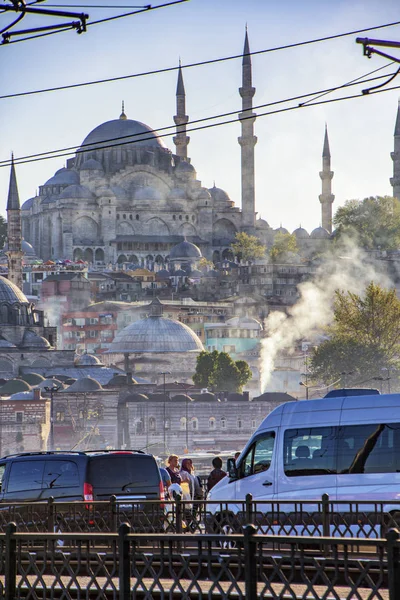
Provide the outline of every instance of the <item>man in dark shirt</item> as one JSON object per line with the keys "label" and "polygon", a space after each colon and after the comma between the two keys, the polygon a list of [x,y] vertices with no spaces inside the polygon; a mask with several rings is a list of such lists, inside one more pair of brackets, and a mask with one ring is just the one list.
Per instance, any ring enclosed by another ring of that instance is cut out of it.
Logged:
{"label": "man in dark shirt", "polygon": [[208,492],[222,479],[226,476],[226,472],[222,470],[222,461],[220,457],[216,457],[212,460],[212,464],[214,468],[211,472],[208,478],[207,483],[207,490]]}

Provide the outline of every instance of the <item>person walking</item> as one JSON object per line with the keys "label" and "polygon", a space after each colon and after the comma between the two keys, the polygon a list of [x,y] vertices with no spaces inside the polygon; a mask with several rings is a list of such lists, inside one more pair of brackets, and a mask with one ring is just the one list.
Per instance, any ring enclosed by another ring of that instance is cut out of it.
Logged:
{"label": "person walking", "polygon": [[221,457],[215,457],[212,461],[212,465],[214,468],[210,473],[207,482],[207,491],[209,492],[220,480],[224,478],[227,474],[222,468],[223,463]]}
{"label": "person walking", "polygon": [[181,485],[182,481],[179,468],[179,457],[176,455],[170,455],[167,461],[167,465],[166,470],[170,477],[172,484],[176,484]]}

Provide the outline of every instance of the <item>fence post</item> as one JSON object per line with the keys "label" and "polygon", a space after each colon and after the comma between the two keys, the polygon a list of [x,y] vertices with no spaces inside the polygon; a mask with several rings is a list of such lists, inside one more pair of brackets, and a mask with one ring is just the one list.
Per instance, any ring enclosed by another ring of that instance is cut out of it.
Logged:
{"label": "fence post", "polygon": [[122,523],[118,529],[119,537],[118,543],[119,549],[119,600],[130,600],[130,581],[131,577],[130,560],[130,543],[128,538],[127,540],[127,536],[131,531],[131,526],[127,523]]}
{"label": "fence post", "polygon": [[175,498],[176,508],[176,514],[175,512],[176,522],[175,524],[176,528],[176,533],[182,533],[183,508],[182,505],[182,498],[180,494],[177,494]]}
{"label": "fence post", "polygon": [[5,553],[6,551],[5,560],[5,585],[4,587],[5,591],[4,600],[14,600],[16,597],[16,542],[15,533],[17,528],[16,523],[12,522],[6,526],[5,546],[6,544]]}
{"label": "fence post", "polygon": [[252,524],[254,520],[253,516],[254,514],[252,500],[253,502],[253,498],[251,493],[248,493],[245,498],[245,507],[246,521],[246,525],[248,524]]}
{"label": "fence post", "polygon": [[329,499],[329,495],[325,493],[325,494],[322,495],[322,529],[323,527],[322,533],[323,537],[330,537],[330,518]]}
{"label": "fence post", "polygon": [[244,536],[245,568],[245,600],[255,600],[257,597],[257,573],[256,550],[256,543],[254,539],[254,536],[256,532],[256,528],[252,524],[248,524],[243,528]]}
{"label": "fence post", "polygon": [[389,600],[400,600],[400,532],[396,529],[390,529],[386,535],[387,545],[388,582],[389,596]]}
{"label": "fence post", "polygon": [[51,533],[55,532],[55,514],[54,497],[49,497],[48,500],[47,510],[48,512],[47,521],[48,531]]}
{"label": "fence post", "polygon": [[110,530],[110,531],[114,532],[118,532],[117,511],[117,499],[115,495],[112,495],[110,498],[111,519]]}

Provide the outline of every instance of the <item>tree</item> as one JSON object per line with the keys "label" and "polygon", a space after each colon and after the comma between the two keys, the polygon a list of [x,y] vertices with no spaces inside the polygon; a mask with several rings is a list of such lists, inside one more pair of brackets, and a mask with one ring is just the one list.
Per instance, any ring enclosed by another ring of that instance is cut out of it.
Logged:
{"label": "tree", "polygon": [[378,197],[370,197],[363,200],[350,200],[337,210],[334,219],[338,239],[344,236],[348,236],[356,240],[361,247],[368,249],[376,248],[389,249],[397,249],[400,244],[400,200],[396,198],[388,196]]}
{"label": "tree", "polygon": [[197,358],[196,371],[193,377],[194,383],[200,387],[209,388],[231,392],[240,392],[245,384],[251,379],[252,375],[251,369],[246,361],[234,361],[228,353],[216,351],[210,352],[202,351]]}
{"label": "tree", "polygon": [[263,258],[266,252],[266,248],[256,236],[250,235],[244,232],[240,232],[235,234],[235,240],[230,246],[233,253],[241,260],[248,261],[256,259]]}
{"label": "tree", "polygon": [[293,234],[278,232],[275,237],[273,245],[270,250],[270,256],[273,261],[277,262],[286,258],[288,254],[292,253],[297,254],[298,252],[297,240],[295,235]]}
{"label": "tree", "polygon": [[398,370],[400,355],[400,303],[395,290],[386,290],[371,282],[367,287],[363,296],[349,292],[336,291],[334,305],[334,320],[327,332],[329,336],[313,353],[310,366],[310,373],[313,378],[326,383],[346,378],[346,383],[354,385],[373,381],[377,377],[382,377],[382,370]]}
{"label": "tree", "polygon": [[204,257],[202,257],[199,261],[198,265],[200,270],[205,271],[208,269],[214,269],[214,263]]}
{"label": "tree", "polygon": [[6,241],[7,235],[7,223],[4,217],[0,215],[0,250],[3,248]]}

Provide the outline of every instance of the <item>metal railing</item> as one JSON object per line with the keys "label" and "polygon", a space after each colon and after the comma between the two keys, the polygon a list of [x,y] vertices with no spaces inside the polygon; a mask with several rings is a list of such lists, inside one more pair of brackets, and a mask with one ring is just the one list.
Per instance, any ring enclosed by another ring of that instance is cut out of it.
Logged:
{"label": "metal railing", "polygon": [[318,537],[324,536],[375,539],[384,537],[389,529],[400,528],[400,501],[390,501],[390,513],[387,502],[377,501],[331,501],[326,494],[319,500],[287,501],[258,501],[249,494],[244,501],[229,500],[223,501],[182,501],[178,498],[163,504],[158,501],[119,501],[114,497],[107,501],[58,502],[51,498],[42,502],[0,503],[0,532],[4,532],[9,522],[16,522],[19,532],[116,532],[121,523],[128,522],[136,533],[185,533],[232,534],[241,532],[243,525],[254,524],[257,533],[281,536],[296,535]]}
{"label": "metal railing", "polygon": [[[243,533],[230,536],[202,534],[190,536],[191,546],[187,545],[188,536],[181,534],[132,534],[129,524],[121,524],[118,533],[21,533],[16,531],[16,524],[10,523],[5,533],[0,534],[0,595],[5,600],[18,600],[24,598],[54,600],[70,598],[95,598],[99,600],[116,600],[177,598],[181,600],[217,598],[223,600],[230,600],[234,597],[243,600],[275,598],[295,598],[299,600],[314,598],[331,598],[345,600],[400,600],[400,533],[392,529],[385,539],[367,540],[325,537],[317,538],[317,548],[311,551],[309,538],[297,536],[285,538],[285,547],[279,552],[270,552],[271,545],[282,542],[280,536],[257,535],[254,525],[245,526]],[[357,558],[349,551],[350,547],[358,546]]]}

